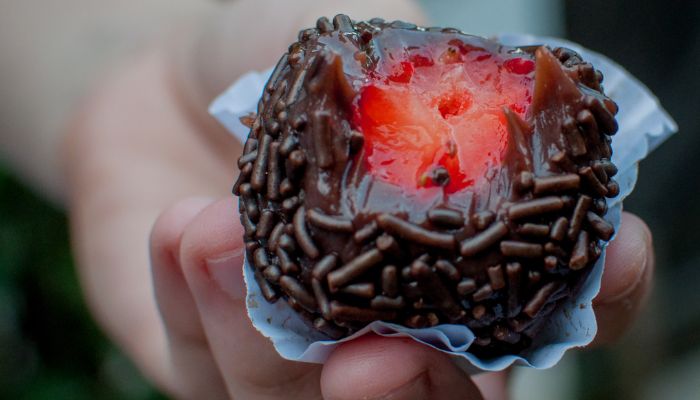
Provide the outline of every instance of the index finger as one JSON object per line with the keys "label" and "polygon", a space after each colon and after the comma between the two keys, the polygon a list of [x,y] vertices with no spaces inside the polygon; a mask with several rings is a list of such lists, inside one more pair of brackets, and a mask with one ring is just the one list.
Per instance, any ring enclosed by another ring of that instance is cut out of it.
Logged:
{"label": "index finger", "polygon": [[213,203],[197,215],[184,230],[179,253],[184,275],[197,307],[208,343],[230,394],[248,398],[290,398],[310,399],[319,397],[319,386],[320,366],[289,361],[281,358],[270,341],[259,333],[253,326],[247,314],[245,303],[245,285],[243,279],[243,229],[237,221],[238,213],[234,198],[227,198]]}
{"label": "index finger", "polygon": [[594,300],[593,304],[599,329],[594,345],[605,344],[614,341],[627,331],[640,312],[651,290],[654,265],[654,256],[651,232],[644,222],[637,216],[625,212],[622,216],[622,222],[616,237],[610,244],[606,253],[606,263],[599,294]]}

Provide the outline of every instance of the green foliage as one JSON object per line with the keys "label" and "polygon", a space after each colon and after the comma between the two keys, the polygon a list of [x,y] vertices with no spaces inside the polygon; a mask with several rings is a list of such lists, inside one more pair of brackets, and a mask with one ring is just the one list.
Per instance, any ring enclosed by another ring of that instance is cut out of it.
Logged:
{"label": "green foliage", "polygon": [[91,319],[83,300],[70,251],[66,216],[29,191],[0,167],[0,398],[36,400],[127,399],[150,400],[163,398],[149,386],[130,363],[105,338]]}

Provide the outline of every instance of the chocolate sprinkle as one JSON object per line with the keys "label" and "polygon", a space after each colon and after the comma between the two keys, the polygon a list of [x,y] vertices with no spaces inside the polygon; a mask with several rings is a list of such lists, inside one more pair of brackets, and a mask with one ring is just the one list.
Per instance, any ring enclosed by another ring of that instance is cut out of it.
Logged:
{"label": "chocolate sprinkle", "polygon": [[552,226],[550,234],[550,239],[557,241],[562,241],[565,237],[567,233],[568,229],[568,219],[565,217],[559,217]]}
{"label": "chocolate sprinkle", "polygon": [[[283,233],[280,237],[277,242],[277,245],[278,249],[282,249],[291,253],[293,253],[296,249],[296,243],[292,237],[285,233]],[[285,228],[286,230],[286,226],[285,224]]]}
{"label": "chocolate sprinkle", "polygon": [[300,206],[295,215],[293,221],[295,236],[301,248],[310,259],[316,259],[321,254],[314,243],[307,229],[305,219],[305,208]]}
{"label": "chocolate sprinkle", "polygon": [[468,278],[463,278],[457,286],[457,292],[463,297],[475,292],[477,287],[474,279]]}
{"label": "chocolate sprinkle", "polygon": [[371,300],[370,306],[375,309],[385,309],[383,310],[390,309],[399,310],[405,307],[404,299],[400,296],[395,298],[384,296],[377,296]]}
{"label": "chocolate sprinkle", "polygon": [[550,232],[550,227],[547,225],[541,224],[525,223],[518,229],[518,233],[525,236],[536,237],[534,238],[543,237],[547,237]]}
{"label": "chocolate sprinkle", "polygon": [[596,176],[601,183],[605,185],[609,182],[609,177],[607,172],[603,163],[599,161],[597,161],[593,163],[592,162],[591,167]]}
{"label": "chocolate sprinkle", "polygon": [[334,254],[330,254],[325,256],[315,264],[312,271],[312,275],[314,279],[321,280],[325,279],[328,274],[336,265],[338,259]]}
{"label": "chocolate sprinkle", "polygon": [[487,268],[487,272],[491,286],[493,290],[497,290],[501,289],[505,287],[505,282],[503,274],[502,265],[497,265]]}
{"label": "chocolate sprinkle", "polygon": [[333,22],[334,28],[339,31],[344,33],[353,32],[354,30],[352,22],[347,15],[339,14],[334,17]]}
{"label": "chocolate sprinkle", "polygon": [[558,193],[563,191],[576,190],[579,188],[580,178],[577,174],[566,174],[564,175],[559,175],[544,177],[540,177],[534,178],[534,194],[551,193]]}
{"label": "chocolate sprinkle", "polygon": [[588,249],[589,245],[588,232],[583,230],[579,232],[577,240],[572,253],[571,259],[569,263],[569,267],[573,270],[578,270],[586,266],[588,262]]}
{"label": "chocolate sprinkle", "polygon": [[323,289],[323,283],[315,278],[311,280],[311,288],[313,291],[316,298],[316,302],[318,305],[318,309],[323,317],[323,318],[327,319],[331,319],[331,305],[328,301],[328,297]]}
{"label": "chocolate sprinkle", "polygon": [[500,246],[501,252],[506,256],[510,257],[537,258],[543,256],[543,246],[540,244],[531,243],[516,241],[501,241]]}
{"label": "chocolate sprinkle", "polygon": [[427,319],[425,316],[418,314],[410,317],[405,320],[404,323],[407,327],[417,329],[425,328],[428,324]]}
{"label": "chocolate sprinkle", "polygon": [[468,257],[473,256],[485,250],[496,243],[509,232],[506,224],[499,221],[487,229],[472,237],[463,241],[460,246],[460,252],[463,256]]}
{"label": "chocolate sprinkle", "polygon": [[518,176],[516,183],[519,190],[524,192],[530,190],[534,185],[534,175],[529,171],[522,171]]}
{"label": "chocolate sprinkle", "polygon": [[556,256],[551,255],[544,257],[544,265],[545,269],[551,272],[552,271],[557,267],[558,261]]}
{"label": "chocolate sprinkle", "polygon": [[254,271],[254,277],[261,290],[262,295],[268,302],[273,303],[279,298],[278,294],[268,282],[261,274],[259,270]]}
{"label": "chocolate sprinkle", "polygon": [[286,104],[290,105],[294,104],[297,100],[302,90],[305,79],[309,69],[301,69],[293,82],[286,100]]}
{"label": "chocolate sprinkle", "polygon": [[617,196],[620,192],[620,188],[618,183],[612,180],[607,184],[606,188],[608,192],[605,197],[612,198],[613,198]]}
{"label": "chocolate sprinkle", "polygon": [[397,311],[379,310],[356,307],[344,304],[338,301],[332,301],[330,305],[331,316],[334,320],[343,321],[352,321],[371,322],[377,320],[389,321],[395,319],[397,315]]}
{"label": "chocolate sprinkle", "polygon": [[288,157],[291,152],[296,149],[299,143],[296,135],[290,134],[283,139],[279,148],[279,153],[284,157]]}
{"label": "chocolate sprinkle", "polygon": [[252,238],[255,236],[256,228],[255,224],[251,221],[246,212],[242,212],[240,216],[240,220],[245,232],[245,238],[248,239]]}
{"label": "chocolate sprinkle", "polygon": [[328,274],[328,284],[333,292],[350,281],[361,275],[370,268],[380,262],[383,258],[382,253],[376,248],[368,251],[358,256],[340,268]]}
{"label": "chocolate sprinkle", "polygon": [[262,270],[266,267],[269,266],[269,260],[267,254],[267,253],[264,248],[258,248],[258,249],[254,251],[253,263],[258,269]]}
{"label": "chocolate sprinkle", "polygon": [[270,210],[263,211],[259,221],[255,235],[257,239],[261,239],[269,237],[275,221],[274,222],[275,217],[274,213]]}
{"label": "chocolate sprinkle", "polygon": [[241,156],[238,160],[238,164],[239,168],[241,168],[247,164],[253,162],[254,162],[257,157],[258,152],[255,150]]}
{"label": "chocolate sprinkle", "polygon": [[248,163],[242,167],[232,189],[232,193],[238,195],[240,190],[240,186],[247,180],[249,180],[253,167],[252,163]]}
{"label": "chocolate sprinkle", "polygon": [[286,274],[294,274],[299,272],[298,266],[293,262],[288,254],[282,247],[278,247],[275,252],[276,256],[279,261],[279,264],[282,270]]}
{"label": "chocolate sprinkle", "polygon": [[311,114],[311,123],[314,128],[313,134],[316,153],[316,161],[318,166],[325,169],[333,165],[334,161],[332,157],[331,144],[330,145],[331,137],[330,125],[331,115],[325,111],[317,111]]}
{"label": "chocolate sprinkle", "polygon": [[274,90],[278,80],[283,70],[287,68],[288,55],[284,54],[279,60],[274,69],[268,82],[266,86],[266,91],[271,92]]}
{"label": "chocolate sprinkle", "polygon": [[295,193],[296,189],[293,184],[288,178],[285,178],[281,181],[279,189],[280,195],[284,197],[288,197],[289,195]]}
{"label": "chocolate sprinkle", "polygon": [[278,283],[279,280],[282,275],[282,273],[278,267],[273,265],[271,265],[266,268],[263,272],[263,277],[267,280],[272,283]]}
{"label": "chocolate sprinkle", "polygon": [[558,283],[554,282],[550,282],[537,291],[535,295],[531,299],[525,306],[523,310],[524,313],[531,318],[535,318],[537,315],[547,302],[552,294],[556,291],[558,287]]}
{"label": "chocolate sprinkle", "polygon": [[521,263],[516,262],[506,264],[506,272],[508,287],[507,308],[508,316],[511,318],[517,316],[520,311],[519,294],[520,283],[522,272],[522,268]]}
{"label": "chocolate sprinkle", "polygon": [[333,340],[337,340],[341,338],[346,334],[347,330],[339,327],[328,320],[329,318],[318,318],[314,320],[313,327],[317,330],[321,332]]}
{"label": "chocolate sprinkle", "polygon": [[607,187],[602,183],[593,171],[591,167],[587,166],[580,169],[579,172],[580,175],[583,176],[589,186],[600,196],[605,196],[608,191]]}
{"label": "chocolate sprinkle", "polygon": [[551,242],[547,242],[544,246],[544,249],[547,254],[553,254],[559,257],[565,257],[567,256],[567,252],[559,246]]}
{"label": "chocolate sprinkle", "polygon": [[250,181],[252,188],[259,192],[262,190],[266,180],[266,173],[270,149],[270,143],[273,138],[269,135],[263,135],[259,145],[257,157],[253,165]]}
{"label": "chocolate sprinkle", "polygon": [[488,227],[495,221],[496,215],[492,212],[487,210],[476,213],[472,215],[471,219],[474,224],[475,228],[480,231],[484,230]]}
{"label": "chocolate sprinkle", "polygon": [[415,261],[412,265],[412,275],[418,280],[419,285],[422,289],[424,294],[434,302],[435,306],[442,310],[448,318],[454,320],[462,316],[462,312],[449,291],[435,273],[428,265],[421,261]]}
{"label": "chocolate sprinkle", "polygon": [[585,155],[587,153],[587,149],[585,141],[581,134],[580,130],[575,124],[574,118],[567,118],[563,125],[563,129],[565,130],[566,134],[566,140],[573,156],[577,157]]}
{"label": "chocolate sprinkle", "polygon": [[512,205],[508,210],[508,216],[512,219],[516,220],[561,210],[564,206],[564,201],[559,197],[549,196],[551,197],[545,197]]}
{"label": "chocolate sprinkle", "polygon": [[390,265],[384,267],[382,271],[382,275],[381,279],[382,283],[382,288],[383,292],[386,296],[393,297],[397,296],[398,292],[398,274],[396,266]]}
{"label": "chocolate sprinkle", "polygon": [[510,330],[506,327],[501,325],[497,325],[494,329],[493,336],[496,340],[502,341],[511,344],[517,343],[520,339],[520,334],[514,332]]}
{"label": "chocolate sprinkle", "polygon": [[375,295],[375,289],[373,284],[365,282],[366,283],[357,283],[346,286],[339,290],[339,292],[363,298],[372,299]]}
{"label": "chocolate sprinkle", "polygon": [[602,239],[606,241],[610,239],[614,233],[614,227],[608,222],[596,214],[592,212],[587,212],[587,219],[592,228],[598,236]]}
{"label": "chocolate sprinkle", "polygon": [[300,169],[304,167],[306,162],[306,158],[301,150],[298,149],[291,152],[288,157],[289,161],[289,165],[290,167],[288,173],[293,179]]}
{"label": "chocolate sprinkle", "polygon": [[568,232],[569,239],[574,240],[578,235],[584,218],[590,206],[592,201],[591,197],[584,195],[582,195],[578,200],[572,216],[571,221]]}
{"label": "chocolate sprinkle", "polygon": [[278,241],[280,237],[283,233],[285,224],[283,222],[279,222],[273,229],[268,238],[268,247],[267,247],[269,251],[275,251],[277,247]]}
{"label": "chocolate sprinkle", "polygon": [[383,253],[390,255],[395,255],[395,256],[399,254],[401,250],[397,241],[391,236],[387,234],[381,234],[376,240],[376,245],[379,250]]}
{"label": "chocolate sprinkle", "polygon": [[280,145],[279,142],[273,142],[270,146],[270,153],[268,163],[267,190],[267,198],[270,200],[277,200],[280,194],[281,174],[279,163],[279,156],[280,158],[279,149]]}
{"label": "chocolate sprinkle", "polygon": [[363,243],[368,240],[377,235],[379,231],[379,227],[374,220],[366,225],[354,232],[353,238],[356,243]]}
{"label": "chocolate sprinkle", "polygon": [[321,34],[326,33],[332,32],[334,28],[330,21],[326,17],[322,17],[317,20],[316,26],[319,31]]}
{"label": "chocolate sprinkle", "polygon": [[310,209],[306,214],[306,217],[309,222],[315,226],[324,230],[334,232],[352,232],[353,230],[352,221],[326,215],[314,209]]}
{"label": "chocolate sprinkle", "polygon": [[440,225],[446,226],[459,227],[464,224],[464,218],[461,212],[454,210],[442,208],[436,208],[428,211],[427,215],[429,220],[433,223]]}
{"label": "chocolate sprinkle", "polygon": [[461,278],[461,274],[453,264],[446,260],[438,260],[435,264],[435,269],[443,275],[450,280],[455,281],[459,281]]}
{"label": "chocolate sprinkle", "polygon": [[602,133],[609,135],[616,133],[618,128],[617,123],[614,117],[607,109],[601,100],[593,96],[588,96],[585,101],[586,105],[595,116],[597,122],[601,132]]}
{"label": "chocolate sprinkle", "polygon": [[280,277],[280,286],[289,296],[293,298],[305,309],[310,312],[314,312],[317,304],[314,296],[307,291],[301,283],[295,279],[287,275]]}
{"label": "chocolate sprinkle", "polygon": [[450,249],[454,248],[454,236],[427,230],[418,226],[389,214],[380,214],[377,218],[377,222],[380,227],[391,233],[395,234],[404,239],[428,246]]}
{"label": "chocolate sprinkle", "polygon": [[474,301],[479,302],[488,299],[493,293],[493,289],[490,284],[486,284],[481,287],[475,292],[473,293],[472,297]]}

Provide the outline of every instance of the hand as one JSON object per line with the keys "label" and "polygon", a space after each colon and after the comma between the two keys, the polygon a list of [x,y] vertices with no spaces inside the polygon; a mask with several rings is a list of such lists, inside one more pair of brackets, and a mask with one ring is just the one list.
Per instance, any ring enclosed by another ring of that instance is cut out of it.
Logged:
{"label": "hand", "polygon": [[[339,5],[332,1],[317,4],[309,0],[306,7],[280,6],[261,20],[261,2],[241,0],[231,5],[231,13],[225,19],[226,34],[211,27],[207,41],[219,44],[202,55],[200,46],[173,59],[171,51],[156,50],[117,68],[117,73],[107,76],[76,119],[66,143],[66,164],[70,182],[70,207],[73,241],[85,294],[98,321],[150,379],[174,397],[216,399],[235,394],[240,398],[320,398],[356,398],[381,394],[388,398],[409,398],[391,390],[405,390],[420,399],[421,390],[430,390],[429,398],[476,397],[476,387],[441,354],[402,340],[367,337],[339,348],[324,367],[282,361],[249,324],[242,307],[240,280],[240,243],[233,199],[228,192],[237,172],[232,168],[241,146],[205,116],[206,103],[239,74],[251,68],[263,68],[273,63],[301,25],[309,25],[317,15],[333,15]],[[601,324],[607,325],[601,336],[611,341],[633,317],[648,284],[653,259],[643,222],[628,216],[625,223],[631,233],[620,232],[619,244],[610,248],[610,266],[613,262],[613,247],[623,247],[617,264],[606,271],[606,282],[601,297]],[[382,15],[420,22],[420,14],[404,0],[379,2],[359,1],[343,5],[344,10],[359,18]],[[487,397],[505,397],[505,374],[483,374],[473,379]],[[154,221],[163,210],[178,199],[193,195],[228,198],[207,207],[209,200],[192,199],[181,202],[161,215],[152,234],[152,281],[146,243]],[[254,21],[259,34],[242,41],[236,36]],[[623,291],[630,282],[639,282],[631,292]],[[253,48],[254,57],[238,57]],[[450,395],[434,392],[450,388]],[[158,300],[158,310],[154,301],[153,286]],[[410,381],[415,386],[398,389]],[[215,282],[230,282],[226,287]],[[220,278],[229,273],[233,279]]]}
{"label": "hand", "polygon": [[[246,399],[461,399],[506,399],[507,377],[505,372],[478,375],[472,380],[453,364],[448,356],[409,340],[368,336],[340,346],[324,366],[284,361],[268,341],[253,328],[245,311],[245,289],[242,276],[243,246],[235,199],[228,197],[215,202],[200,198],[187,199],[171,207],[159,217],[151,236],[152,262],[157,298],[171,342],[171,356],[178,375],[189,377],[181,384],[202,386],[180,389],[195,398],[227,398],[226,393]],[[619,233],[608,249],[603,285],[594,305],[600,327],[595,345],[612,342],[629,327],[649,290],[653,268],[653,256],[649,231],[641,220],[625,212]],[[218,387],[210,382],[215,375],[221,380]]]}
{"label": "hand", "polygon": [[319,15],[334,16],[339,9],[361,19],[380,15],[419,22],[423,20],[420,10],[409,0],[359,0],[348,2],[342,0],[279,2],[240,0],[220,7],[216,15],[189,29],[179,26],[170,43],[160,45],[114,67],[112,73],[106,74],[75,116],[64,144],[63,161],[67,178],[72,242],[83,289],[92,312],[103,329],[129,356],[146,376],[166,391],[180,398],[198,398],[177,391],[190,379],[173,367],[167,339],[154,299],[147,244],[149,233],[159,213],[177,200],[189,196],[228,196],[237,171],[233,167],[242,147],[206,113],[208,103],[241,74],[253,68],[261,70],[273,65],[297,35],[300,27],[312,26]]}

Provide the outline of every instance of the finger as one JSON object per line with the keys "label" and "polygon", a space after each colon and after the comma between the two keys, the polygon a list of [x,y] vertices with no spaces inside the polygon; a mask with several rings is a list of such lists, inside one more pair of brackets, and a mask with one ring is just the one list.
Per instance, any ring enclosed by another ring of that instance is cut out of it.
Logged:
{"label": "finger", "polygon": [[453,363],[447,355],[439,352],[406,338],[386,338],[373,335],[368,335],[339,346],[331,355],[324,366],[321,378],[321,386],[324,400],[379,399],[403,400],[414,399],[483,399],[478,389],[468,376]]}
{"label": "finger", "polygon": [[188,225],[183,236],[180,255],[185,276],[200,314],[205,333],[230,394],[246,398],[267,399],[290,398],[311,399],[320,398],[318,383],[320,366],[291,362],[283,359],[277,354],[269,340],[265,338],[252,326],[245,309],[245,291],[242,274],[243,255],[242,228],[238,222],[238,214],[233,197],[216,202],[205,209]]}
{"label": "finger", "polygon": [[[342,0],[329,0],[323,1],[309,0],[275,3],[274,10],[270,8],[270,4],[256,0],[239,0],[217,10],[216,18],[207,21],[199,35],[193,35],[176,42],[178,55],[175,67],[176,78],[186,103],[191,110],[203,114],[198,118],[204,120],[210,118],[206,112],[208,103],[231,83],[232,79],[250,70],[261,70],[274,64],[286,50],[302,28],[315,26],[316,19],[322,16],[332,17],[341,11],[358,21],[380,16],[389,20],[400,19],[420,24],[427,20],[418,3],[411,0],[357,0],[350,2]],[[256,35],[248,35],[245,41],[241,41],[242,27],[251,25],[251,21],[255,21]],[[250,55],[244,58],[241,54]]]}
{"label": "finger", "polygon": [[617,235],[608,248],[606,254],[606,264],[600,291],[593,303],[599,328],[598,334],[593,345],[610,343],[619,338],[630,326],[640,311],[651,289],[654,266],[654,257],[651,234],[645,223],[635,215],[623,212],[621,225]]}
{"label": "finger", "polygon": [[165,374],[168,378],[168,387],[164,389],[171,395],[182,399],[205,398],[209,399],[226,398],[226,391],[220,374],[211,354],[199,317],[198,311],[184,277],[179,260],[179,252],[182,235],[186,227],[193,218],[213,200],[205,198],[190,198],[181,201],[167,209],[158,218],[150,235],[150,254],[155,295],[159,311],[165,327],[168,343],[170,360],[169,369]]}
{"label": "finger", "polygon": [[504,371],[481,373],[471,377],[474,382],[482,394],[485,400],[504,400],[508,399],[508,384],[509,370],[504,370]]}

